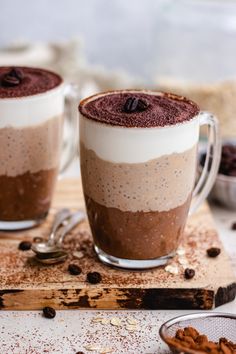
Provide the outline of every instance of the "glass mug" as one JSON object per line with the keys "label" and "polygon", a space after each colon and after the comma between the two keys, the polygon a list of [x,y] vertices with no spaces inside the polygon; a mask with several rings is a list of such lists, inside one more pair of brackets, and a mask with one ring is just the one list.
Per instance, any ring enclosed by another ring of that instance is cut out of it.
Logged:
{"label": "glass mug", "polygon": [[[179,239],[183,233],[188,215],[194,211],[207,196],[214,182],[219,164],[221,144],[219,136],[217,119],[211,114],[207,112],[201,112],[189,120],[173,125],[166,125],[162,127],[130,127],[111,125],[94,120],[84,114],[83,109],[87,103],[101,96],[115,93],[120,91],[98,94],[82,100],[79,107],[80,115],[80,158],[83,189],[88,217],[94,241],[95,250],[100,260],[107,264],[123,268],[142,269],[163,265],[174,255],[179,243]],[[207,156],[203,170],[198,182],[194,188],[197,167],[197,149],[199,138],[199,130],[202,125],[208,125],[208,145]],[[181,96],[171,95],[176,100],[183,100]],[[125,90],[124,93],[136,93],[140,91]],[[164,95],[159,92],[148,92],[153,95]]]}
{"label": "glass mug", "polygon": [[[76,154],[76,130],[77,123],[76,110],[77,96],[73,86],[65,84],[60,76],[47,70],[34,68],[17,68],[18,71],[27,70],[39,71],[44,75],[51,75],[58,80],[54,87],[43,92],[17,97],[0,97],[0,213],[0,230],[18,230],[32,227],[42,222],[48,214],[59,169],[62,173],[68,166]],[[66,98],[70,111],[67,117],[65,126],[70,137],[62,144],[63,136],[64,106]],[[12,76],[17,75],[13,68]],[[73,129],[74,137],[70,136]],[[8,88],[3,88],[7,92]]]}

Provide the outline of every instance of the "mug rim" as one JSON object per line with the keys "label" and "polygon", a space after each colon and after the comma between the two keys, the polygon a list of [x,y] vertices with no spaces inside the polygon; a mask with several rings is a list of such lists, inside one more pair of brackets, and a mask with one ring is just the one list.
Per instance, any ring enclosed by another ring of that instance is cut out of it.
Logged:
{"label": "mug rim", "polygon": [[[143,129],[147,130],[148,129],[164,129],[175,128],[182,125],[186,124],[191,123],[203,113],[197,103],[190,99],[184,96],[179,95],[174,93],[156,90],[148,89],[118,89],[116,90],[110,90],[99,92],[84,98],[79,102],[78,109],[79,112],[82,117],[92,122],[106,126],[111,128],[132,129],[140,130]],[[173,124],[161,126],[139,127],[140,126],[134,127],[127,126],[121,125],[113,125],[106,122],[100,121],[90,117],[86,115],[82,112],[82,107],[89,102],[95,100],[95,99],[103,96],[110,95],[116,93],[123,93],[121,92],[128,93],[145,93],[160,96],[165,96],[172,99],[180,101],[185,101],[198,107],[198,113],[189,119],[184,121]]]}
{"label": "mug rim", "polygon": [[[58,89],[58,91],[64,87],[65,83],[61,75],[54,71],[46,69],[46,68],[39,67],[25,66],[15,66],[13,67],[22,68],[35,69],[50,73],[56,76],[60,79],[60,83],[58,84],[54,87],[46,91],[28,95],[16,97],[0,97],[0,102],[18,101],[35,100],[33,99],[41,98],[44,96],[45,96],[50,93],[50,94],[56,92]],[[9,66],[6,66],[2,65],[1,68],[7,67]]]}

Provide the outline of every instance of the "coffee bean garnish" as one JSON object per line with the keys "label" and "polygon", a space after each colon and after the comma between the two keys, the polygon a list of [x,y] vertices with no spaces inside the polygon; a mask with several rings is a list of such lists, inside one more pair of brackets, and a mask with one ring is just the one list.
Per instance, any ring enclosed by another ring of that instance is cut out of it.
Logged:
{"label": "coffee bean garnish", "polygon": [[207,250],[207,255],[210,257],[214,258],[218,256],[221,252],[221,249],[216,247],[212,247],[208,249]]}
{"label": "coffee bean garnish", "polygon": [[145,111],[148,107],[148,103],[141,99],[139,99],[138,104],[138,108],[137,106],[138,110],[139,111]]}
{"label": "coffee bean garnish", "polygon": [[9,71],[9,72],[5,74],[2,80],[2,84],[7,87],[12,87],[16,86],[20,84],[23,78],[23,73],[21,69],[17,68],[14,68]]}
{"label": "coffee bean garnish", "polygon": [[31,244],[32,246],[31,242],[27,241],[23,241],[19,244],[18,248],[23,251],[26,251],[31,249]]}
{"label": "coffee bean garnish", "polygon": [[85,353],[81,351],[77,351],[79,352],[76,352],[76,354],[83,354]]}
{"label": "coffee bean garnish", "polygon": [[8,75],[7,75],[2,79],[2,83],[4,86],[11,87],[16,86],[20,84],[20,79],[19,79],[16,77]]}
{"label": "coffee bean garnish", "polygon": [[50,307],[44,307],[43,309],[43,313],[45,317],[51,319],[55,317],[56,316],[56,312],[54,308]]}
{"label": "coffee bean garnish", "polygon": [[138,104],[138,98],[133,97],[129,97],[126,101],[124,107],[124,111],[127,113],[131,113],[136,111]]}
{"label": "coffee bean garnish", "polygon": [[234,222],[231,226],[231,228],[232,230],[236,230],[236,222]]}
{"label": "coffee bean garnish", "polygon": [[16,67],[12,69],[10,73],[11,76],[14,76],[21,80],[24,78],[24,74],[22,70],[19,68]]}
{"label": "coffee bean garnish", "polygon": [[190,268],[186,268],[184,272],[184,275],[186,279],[192,279],[195,275],[195,270]]}
{"label": "coffee bean garnish", "polygon": [[69,271],[71,275],[77,275],[81,274],[82,270],[78,265],[74,264],[69,264],[68,268],[68,272]]}
{"label": "coffee bean garnish", "polygon": [[101,282],[102,278],[100,273],[96,272],[89,272],[87,275],[87,281],[92,284],[96,284]]}
{"label": "coffee bean garnish", "polygon": [[148,105],[144,100],[136,98],[137,97],[129,97],[126,101],[124,105],[124,111],[127,113],[140,112],[146,110],[148,107]]}

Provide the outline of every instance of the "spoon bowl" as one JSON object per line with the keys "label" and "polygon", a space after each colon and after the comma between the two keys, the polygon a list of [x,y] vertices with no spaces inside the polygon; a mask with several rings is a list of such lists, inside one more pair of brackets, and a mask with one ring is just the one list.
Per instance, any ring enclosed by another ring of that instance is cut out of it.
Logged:
{"label": "spoon bowl", "polygon": [[42,255],[38,254],[35,257],[35,259],[39,262],[45,264],[54,264],[58,263],[63,262],[67,259],[68,255],[68,253],[64,250],[60,250],[60,251],[46,255],[40,254]]}

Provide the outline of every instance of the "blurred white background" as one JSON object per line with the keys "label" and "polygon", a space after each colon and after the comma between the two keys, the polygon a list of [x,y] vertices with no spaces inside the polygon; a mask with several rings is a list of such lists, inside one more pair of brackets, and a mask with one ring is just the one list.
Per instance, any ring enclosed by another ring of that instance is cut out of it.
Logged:
{"label": "blurred white background", "polygon": [[0,0],[0,65],[18,65],[41,66],[57,71],[67,80],[75,82],[79,85],[81,97],[103,90],[132,87],[146,87],[178,93],[191,98],[198,103],[201,108],[215,113],[221,122],[222,135],[226,137],[235,136],[236,126],[235,114],[236,110],[236,67],[235,63],[236,53],[236,0],[85,0]]}
{"label": "blurred white background", "polygon": [[0,46],[6,45],[18,41],[54,41],[70,40],[78,37],[82,39],[86,56],[90,64],[102,65],[109,69],[122,69],[132,74],[147,77],[151,76],[150,70],[154,51],[153,47],[155,44],[155,36],[158,31],[158,23],[157,19],[164,6],[168,5],[169,1],[157,0],[89,0],[85,1],[79,0],[42,0],[38,1],[26,0],[0,0]]}
{"label": "blurred white background", "polygon": [[[175,75],[203,80],[206,75],[210,79],[215,79],[216,71],[219,78],[227,78],[236,73],[235,65],[236,43],[236,3],[232,0],[109,0],[42,0],[38,1],[26,0],[0,0],[0,47],[19,41],[63,41],[78,38],[82,40],[84,53],[89,63],[93,65],[101,65],[111,70],[121,69],[150,83],[157,76]],[[216,60],[211,59],[215,56]]]}

